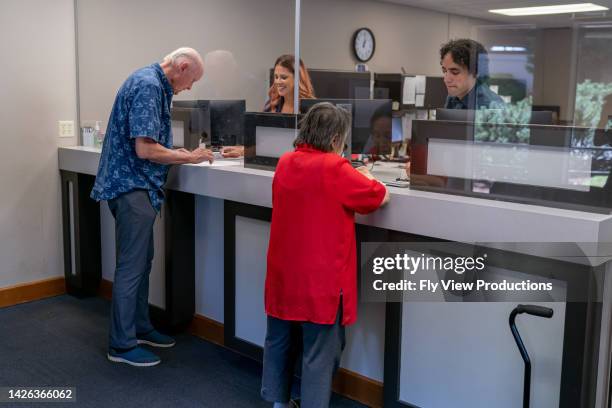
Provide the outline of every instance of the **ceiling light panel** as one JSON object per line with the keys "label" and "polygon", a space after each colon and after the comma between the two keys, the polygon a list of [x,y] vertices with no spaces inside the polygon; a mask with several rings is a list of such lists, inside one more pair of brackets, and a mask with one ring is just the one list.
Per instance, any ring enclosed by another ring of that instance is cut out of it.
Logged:
{"label": "ceiling light panel", "polygon": [[555,5],[530,7],[503,9],[497,9],[489,10],[489,12],[509,16],[522,16],[545,15],[554,14],[575,13],[599,11],[605,11],[610,10],[606,7],[590,3],[579,3],[577,4],[571,4]]}

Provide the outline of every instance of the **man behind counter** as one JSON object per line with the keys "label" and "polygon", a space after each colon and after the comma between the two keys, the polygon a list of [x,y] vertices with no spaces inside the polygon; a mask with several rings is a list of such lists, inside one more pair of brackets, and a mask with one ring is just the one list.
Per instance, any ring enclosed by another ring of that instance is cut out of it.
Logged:
{"label": "man behind counter", "polygon": [[[486,49],[479,42],[469,39],[455,39],[443,44],[440,49],[440,64],[448,94],[445,105],[446,109],[476,110],[481,109],[504,109],[505,102],[486,85],[485,80],[488,76],[488,57]],[[426,162],[422,156],[427,153],[423,146],[418,146],[411,151],[411,159],[406,165],[406,173],[411,179],[411,184],[441,187],[445,185],[447,181],[444,177],[426,175],[426,169],[422,167]]]}
{"label": "man behind counter", "polygon": [[482,108],[487,109],[500,109],[504,107],[504,101],[488,87],[484,81],[488,75],[488,57],[486,49],[479,42],[469,39],[459,39],[450,41],[440,47],[440,62],[448,95],[445,106],[448,109],[464,109],[477,110]]}

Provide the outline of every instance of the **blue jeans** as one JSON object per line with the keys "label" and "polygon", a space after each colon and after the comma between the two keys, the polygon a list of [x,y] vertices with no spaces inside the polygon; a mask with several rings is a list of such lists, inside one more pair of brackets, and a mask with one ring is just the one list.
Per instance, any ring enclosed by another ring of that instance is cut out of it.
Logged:
{"label": "blue jeans", "polygon": [[149,279],[154,251],[153,227],[157,213],[151,204],[147,190],[135,190],[108,201],[109,208],[115,219],[116,237],[116,265],[112,295],[110,334],[110,347],[119,350],[129,349],[137,346],[137,339],[136,334],[148,333],[154,329],[150,321],[148,300],[149,290]]}
{"label": "blue jeans", "polygon": [[300,404],[301,408],[325,408],[329,406],[333,376],[337,370],[345,343],[345,327],[341,325],[342,312],[340,307],[335,324],[328,325],[284,320],[268,316],[264,352],[263,373],[261,395],[268,402],[288,402],[290,395],[294,374],[299,375],[301,370]]}

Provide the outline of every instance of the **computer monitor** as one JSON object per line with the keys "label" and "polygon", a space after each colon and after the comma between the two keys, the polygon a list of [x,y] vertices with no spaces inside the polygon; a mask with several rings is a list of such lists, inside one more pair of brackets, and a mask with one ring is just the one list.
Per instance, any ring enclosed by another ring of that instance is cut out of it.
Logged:
{"label": "computer monitor", "polygon": [[374,88],[373,99],[391,99],[395,109],[395,106],[398,110],[402,100],[402,74],[384,73],[374,73]]}
{"label": "computer monitor", "polygon": [[476,110],[458,109],[436,109],[436,120],[446,121],[475,122]]}
{"label": "computer monitor", "polygon": [[350,147],[350,154],[371,154],[382,155],[391,153],[392,115],[392,102],[388,99],[373,100],[367,99],[305,99],[300,101],[300,112],[305,113],[314,105],[321,102],[328,102],[337,106],[341,106],[348,110],[352,116],[351,130],[347,143]]}
{"label": "computer monitor", "polygon": [[[484,113],[481,111],[469,110],[465,109],[436,109],[436,120],[472,122],[476,121],[477,113]],[[552,125],[553,123],[553,112],[549,111],[531,111],[529,124]],[[490,109],[484,111],[492,114],[494,112],[501,112],[504,110],[498,109]]]}
{"label": "computer monitor", "polygon": [[560,116],[560,106],[558,105],[538,105],[534,104],[533,106],[532,104],[532,111],[551,111],[555,113],[558,119]]}
{"label": "computer monitor", "polygon": [[181,112],[189,112],[190,118],[189,133],[200,135],[200,142],[204,142],[212,146],[234,145],[243,143],[245,105],[245,100],[192,100],[188,101],[173,101],[173,121],[175,115],[181,115]]}
{"label": "computer monitor", "polygon": [[[366,72],[342,71],[311,69],[307,69],[317,98],[344,99],[357,99],[361,98],[366,99],[370,99],[370,73]],[[274,84],[274,70],[270,69],[270,85]]]}
{"label": "computer monitor", "polygon": [[530,124],[550,125],[554,124],[554,111],[540,111],[532,110],[530,120]]}
{"label": "computer monitor", "polygon": [[314,70],[309,70],[309,74],[315,91],[315,95],[319,98],[338,98],[357,99],[361,98],[370,99],[370,73],[364,72],[340,71]]}
{"label": "computer monitor", "polygon": [[244,166],[248,168],[253,168],[269,170],[274,170],[281,155],[289,151],[293,150],[293,143],[297,135],[298,116],[290,114],[272,113],[248,112],[245,115],[244,150]]}
{"label": "computer monitor", "polygon": [[426,84],[424,100],[424,108],[429,109],[441,108],[445,106],[448,93],[446,86],[442,77],[434,77],[426,76]]}
{"label": "computer monitor", "polygon": [[242,145],[244,134],[244,118],[246,107],[245,100],[215,100],[210,101],[211,129],[211,145],[216,146],[221,146]]}
{"label": "computer monitor", "polygon": [[351,150],[352,154],[381,155],[386,155],[391,154],[392,130],[392,101],[388,99],[378,99],[376,100],[355,100],[352,131]]}
{"label": "computer monitor", "polygon": [[171,110],[171,122],[173,138],[173,147],[182,148],[192,150],[199,147],[200,143],[210,143],[211,138],[210,119],[210,105],[209,101],[174,101]]}

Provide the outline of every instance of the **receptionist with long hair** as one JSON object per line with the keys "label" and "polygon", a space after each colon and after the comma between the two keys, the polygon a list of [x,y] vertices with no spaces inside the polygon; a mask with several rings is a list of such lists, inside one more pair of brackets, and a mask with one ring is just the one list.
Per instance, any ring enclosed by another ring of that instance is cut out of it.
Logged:
{"label": "receptionist with long hair", "polygon": [[[268,92],[269,99],[264,108],[264,112],[291,113],[296,113],[300,107],[294,107],[294,96],[295,88],[294,84],[295,66],[295,59],[293,55],[286,55],[279,56],[274,65],[274,81]],[[309,99],[316,98],[310,77],[304,63],[300,59],[300,68],[299,99]]]}
{"label": "receptionist with long hair", "polygon": [[[299,107],[294,107],[294,97],[295,87],[294,83],[295,75],[295,56],[288,54],[279,56],[274,64],[274,81],[267,93],[269,98],[264,107],[263,112],[285,113],[292,114],[299,111]],[[299,99],[308,99],[315,98],[315,94],[309,74],[303,61],[300,58]],[[223,157],[241,157],[244,153],[244,146],[227,146],[222,151]]]}

